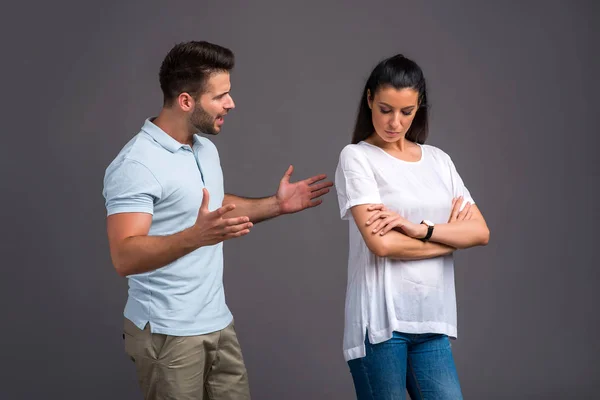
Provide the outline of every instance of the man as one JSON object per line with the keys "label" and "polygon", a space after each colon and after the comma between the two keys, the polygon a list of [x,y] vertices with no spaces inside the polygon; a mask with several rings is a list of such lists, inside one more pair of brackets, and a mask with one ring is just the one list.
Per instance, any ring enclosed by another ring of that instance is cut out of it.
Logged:
{"label": "man", "polygon": [[222,172],[218,153],[214,143],[196,133],[219,134],[227,113],[235,107],[230,92],[229,73],[234,65],[234,55],[230,50],[207,42],[189,42],[176,45],[167,55],[162,64],[159,76],[164,98],[163,108],[157,117],[146,120],[140,132],[126,145],[106,170],[103,193],[106,200],[108,237],[113,264],[119,275],[129,277],[129,294],[124,313],[125,350],[135,364],[140,385],[146,399],[250,399],[248,379],[240,347],[233,326],[233,317],[225,303],[222,279],[223,268],[222,241],[247,235],[254,223],[319,205],[332,184],[321,175],[291,184],[292,166],[285,172],[275,196],[259,199],[248,199],[224,193]]}

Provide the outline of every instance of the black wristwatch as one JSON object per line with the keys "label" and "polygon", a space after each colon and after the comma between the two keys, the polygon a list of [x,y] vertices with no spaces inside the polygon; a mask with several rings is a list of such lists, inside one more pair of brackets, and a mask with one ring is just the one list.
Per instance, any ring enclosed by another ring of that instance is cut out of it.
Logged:
{"label": "black wristwatch", "polygon": [[434,227],[435,224],[432,222],[428,220],[424,220],[420,223],[425,225],[428,227],[426,236],[425,237],[420,239],[421,240],[424,242],[428,242],[431,237],[433,233]]}

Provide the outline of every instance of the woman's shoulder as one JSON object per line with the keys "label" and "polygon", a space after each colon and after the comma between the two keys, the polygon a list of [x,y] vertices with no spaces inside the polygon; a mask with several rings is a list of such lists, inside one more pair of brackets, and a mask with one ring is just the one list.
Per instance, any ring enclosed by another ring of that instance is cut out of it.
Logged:
{"label": "woman's shoulder", "polygon": [[423,144],[422,147],[428,155],[432,156],[435,159],[441,161],[447,162],[447,161],[451,160],[451,158],[448,153],[438,147],[431,145],[427,144]]}
{"label": "woman's shoulder", "polygon": [[353,158],[360,157],[364,156],[365,152],[365,147],[364,142],[360,142],[357,144],[349,144],[344,147],[341,151],[340,153],[340,157],[349,158],[347,157]]}
{"label": "woman's shoulder", "polygon": [[339,158],[339,167],[346,169],[353,169],[354,166],[359,165],[365,165],[369,164],[369,160],[370,158],[368,145],[363,142],[359,142],[358,144],[348,144],[341,150]]}

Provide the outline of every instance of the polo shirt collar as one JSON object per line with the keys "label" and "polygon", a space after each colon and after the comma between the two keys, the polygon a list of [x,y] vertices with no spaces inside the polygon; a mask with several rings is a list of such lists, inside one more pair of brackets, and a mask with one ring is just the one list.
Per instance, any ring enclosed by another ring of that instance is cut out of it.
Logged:
{"label": "polo shirt collar", "polygon": [[151,121],[154,118],[147,118],[141,130],[148,134],[158,143],[167,150],[174,154],[177,151],[182,147],[186,146],[173,138],[156,125]]}

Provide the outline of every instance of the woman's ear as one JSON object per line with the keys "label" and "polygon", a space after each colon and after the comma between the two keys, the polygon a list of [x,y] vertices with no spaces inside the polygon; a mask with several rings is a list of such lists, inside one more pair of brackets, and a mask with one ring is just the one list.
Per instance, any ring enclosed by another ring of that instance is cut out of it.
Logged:
{"label": "woman's ear", "polygon": [[370,89],[367,89],[367,100],[369,108],[372,109],[372,105],[373,101],[371,94]]}

